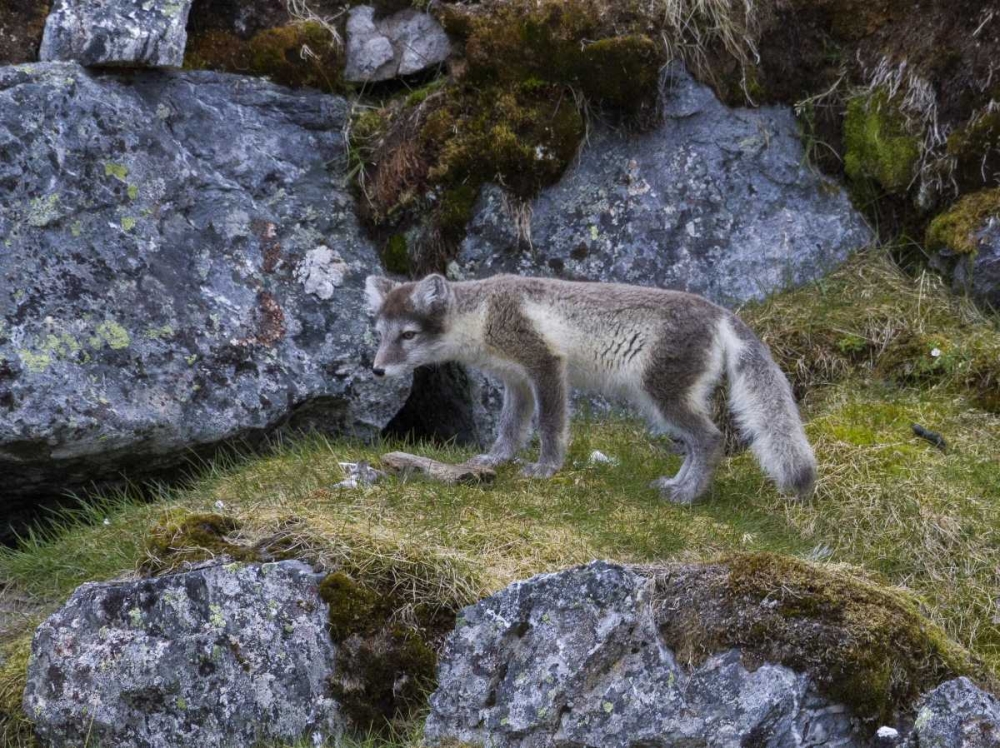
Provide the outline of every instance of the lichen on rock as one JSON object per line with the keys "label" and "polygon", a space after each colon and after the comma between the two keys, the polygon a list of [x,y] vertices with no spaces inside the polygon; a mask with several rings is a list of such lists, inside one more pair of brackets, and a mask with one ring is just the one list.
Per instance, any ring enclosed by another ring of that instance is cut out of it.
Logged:
{"label": "lichen on rock", "polygon": [[266,565],[214,566],[148,580],[87,584],[78,589],[64,607],[41,625],[34,638],[23,707],[46,746],[109,745],[140,748],[198,744],[207,748],[306,739],[338,739],[343,727],[337,704],[327,693],[326,682],[334,670],[336,651],[326,632],[326,607],[318,596],[316,574],[297,561]]}
{"label": "lichen on rock", "polygon": [[783,557],[759,554],[733,557],[717,563],[630,568],[601,562],[524,580],[462,611],[445,647],[424,736],[432,746],[455,740],[507,748],[527,748],[558,743],[624,748],[649,745],[712,744],[724,735],[728,744],[866,746],[883,720],[909,719],[922,692],[962,673],[975,673],[990,686],[993,680],[963,648],[947,641],[904,594],[861,580],[846,570],[834,570]]}

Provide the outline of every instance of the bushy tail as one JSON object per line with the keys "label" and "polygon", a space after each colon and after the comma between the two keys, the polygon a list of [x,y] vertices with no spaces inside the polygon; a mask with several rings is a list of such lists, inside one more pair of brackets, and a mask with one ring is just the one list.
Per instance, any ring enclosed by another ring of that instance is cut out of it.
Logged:
{"label": "bushy tail", "polygon": [[817,466],[813,451],[807,439],[789,382],[772,358],[769,350],[742,321],[734,316],[726,319],[726,361],[729,384],[729,404],[742,434],[765,472],[783,493],[805,498],[811,495],[816,480]]}

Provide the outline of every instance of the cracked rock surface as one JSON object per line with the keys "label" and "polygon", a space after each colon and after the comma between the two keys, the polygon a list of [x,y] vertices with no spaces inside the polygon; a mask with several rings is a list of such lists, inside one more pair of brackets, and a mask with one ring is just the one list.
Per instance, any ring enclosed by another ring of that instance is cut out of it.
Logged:
{"label": "cracked rock surface", "polygon": [[187,38],[186,23],[193,0],[55,0],[44,29],[39,55],[41,61],[73,61],[90,66],[182,67]]}
{"label": "cracked rock surface", "polygon": [[698,83],[676,62],[665,73],[662,123],[649,132],[628,136],[596,125],[576,162],[556,185],[544,190],[514,217],[499,187],[484,188],[453,271],[459,277],[483,277],[502,272],[657,286],[698,293],[728,307],[821,277],[874,237],[839,185],[809,167],[791,108],[732,109],[722,104],[708,87]]}
{"label": "cracked rock surface", "polygon": [[235,440],[253,440],[282,426],[315,427],[332,434],[376,435],[404,402],[409,382],[374,382],[369,371],[374,342],[363,296],[364,277],[378,268],[376,252],[359,227],[345,179],[343,127],[349,108],[341,97],[283,88],[259,79],[208,72],[96,73],[69,62],[0,67],[0,389],[0,474],[4,474],[3,505],[7,511],[94,481],[171,470],[197,451]]}
{"label": "cracked rock surface", "polygon": [[40,626],[33,641],[24,706],[45,746],[105,745],[120,748],[167,748],[183,745],[217,748],[339,736],[343,725],[337,703],[327,694],[327,681],[334,671],[335,650],[327,631],[327,608],[318,595],[316,574],[297,561],[261,565],[219,565],[153,579],[82,585],[59,611]]}

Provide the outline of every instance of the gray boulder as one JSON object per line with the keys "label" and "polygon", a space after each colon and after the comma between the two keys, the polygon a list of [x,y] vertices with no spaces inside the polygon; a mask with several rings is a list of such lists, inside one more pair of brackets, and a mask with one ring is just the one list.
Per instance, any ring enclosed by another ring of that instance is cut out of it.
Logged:
{"label": "gray boulder", "polygon": [[912,731],[905,745],[909,748],[1000,748],[1000,700],[982,690],[967,678],[958,678],[942,684],[923,697]]}
{"label": "gray boulder", "polygon": [[236,439],[246,441],[284,425],[365,436],[377,434],[405,401],[408,382],[373,382],[369,372],[373,340],[363,295],[364,277],[378,267],[376,253],[359,228],[344,177],[346,102],[338,97],[283,88],[258,79],[204,72],[100,75],[69,63],[45,63],[0,69],[0,407],[0,472],[4,477],[4,509],[8,512],[37,498],[107,477],[173,469],[194,451]]}
{"label": "gray boulder", "polygon": [[187,36],[186,26],[192,0],[104,0],[98,3],[91,0],[56,0],[46,22],[39,55],[42,61],[73,61],[92,66],[118,65],[148,67],[182,67]]}
{"label": "gray boulder", "polygon": [[502,748],[540,748],[559,744],[630,748],[687,745],[722,746],[861,746],[856,724],[845,708],[819,697],[809,677],[781,666],[766,663],[750,672],[735,649],[714,655],[693,669],[681,666],[660,635],[654,598],[655,580],[639,571],[598,561],[589,565],[520,582],[463,611],[439,661],[439,687],[433,695],[425,736],[432,745],[445,745],[451,739]]}
{"label": "gray boulder", "polygon": [[845,259],[848,253],[869,243],[874,237],[839,186],[809,167],[793,113],[789,108],[731,109],[719,102],[709,88],[694,81],[678,62],[665,71],[662,125],[639,135],[625,135],[597,125],[576,162],[556,185],[545,190],[526,207],[531,240],[516,228],[525,222],[512,218],[500,188],[484,189],[452,273],[459,277],[481,277],[503,272],[652,285],[695,292],[729,306],[820,277]]}
{"label": "gray boulder", "polygon": [[451,53],[450,40],[440,24],[429,14],[413,9],[406,9],[384,18],[375,19],[375,8],[369,6],[357,6],[350,11],[347,23],[346,63],[344,77],[349,82],[375,82],[413,74],[444,62]]}
{"label": "gray boulder", "polygon": [[313,570],[294,561],[275,564],[215,566],[148,580],[84,585],[37,630],[33,643],[23,707],[44,744],[53,748],[84,745],[147,748],[248,746],[338,736],[342,730],[338,706],[327,694],[327,681],[333,672],[335,651],[327,632],[327,608],[319,596]]}
{"label": "gray boulder", "polygon": [[969,294],[979,302],[996,309],[1000,309],[1000,215],[994,215],[987,218],[981,227],[975,234],[976,252],[969,254],[956,252],[946,248],[932,255],[932,264],[952,276],[952,284],[955,291]]}

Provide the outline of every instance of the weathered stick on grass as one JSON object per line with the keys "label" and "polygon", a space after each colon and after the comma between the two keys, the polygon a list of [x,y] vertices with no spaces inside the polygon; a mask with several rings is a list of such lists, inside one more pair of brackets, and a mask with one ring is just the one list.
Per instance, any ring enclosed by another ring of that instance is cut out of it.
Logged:
{"label": "weathered stick on grass", "polygon": [[489,467],[465,464],[453,464],[443,463],[429,458],[402,452],[392,452],[382,456],[381,460],[384,467],[393,472],[400,472],[404,474],[416,472],[425,474],[430,479],[449,484],[475,484],[492,482],[496,476],[495,471]]}

